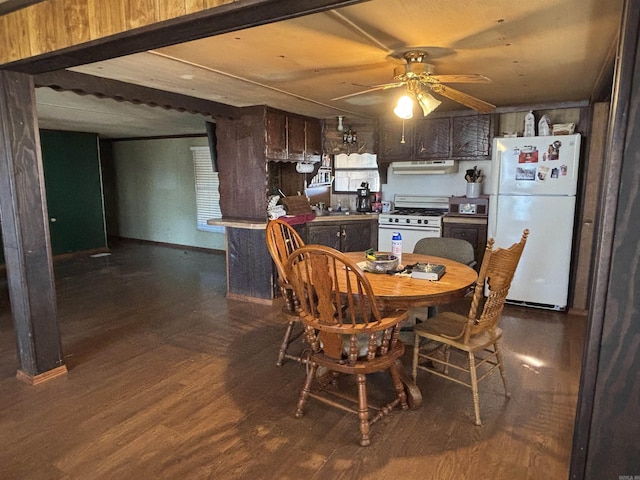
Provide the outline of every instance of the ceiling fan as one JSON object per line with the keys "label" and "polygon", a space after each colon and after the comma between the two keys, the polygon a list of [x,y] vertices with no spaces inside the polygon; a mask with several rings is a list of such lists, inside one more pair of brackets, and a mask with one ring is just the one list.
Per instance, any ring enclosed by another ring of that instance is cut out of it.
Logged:
{"label": "ceiling fan", "polygon": [[489,103],[450,87],[445,83],[488,83],[492,80],[482,75],[474,74],[434,75],[434,66],[426,61],[428,55],[426,51],[418,49],[411,49],[401,54],[407,64],[394,68],[393,82],[372,86],[366,90],[334,98],[332,100],[339,100],[375,91],[389,89],[406,86],[407,94],[418,102],[422,109],[425,116],[441,103],[430,95],[429,91],[448,98],[458,103],[482,113],[489,113],[495,110],[495,106]]}

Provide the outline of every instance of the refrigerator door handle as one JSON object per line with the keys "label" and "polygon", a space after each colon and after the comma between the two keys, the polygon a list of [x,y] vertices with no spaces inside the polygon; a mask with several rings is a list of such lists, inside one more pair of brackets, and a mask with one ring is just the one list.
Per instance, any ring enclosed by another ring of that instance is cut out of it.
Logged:
{"label": "refrigerator door handle", "polygon": [[495,228],[497,223],[499,204],[497,195],[491,194],[489,200],[488,219],[487,241],[491,238],[495,238],[496,233]]}

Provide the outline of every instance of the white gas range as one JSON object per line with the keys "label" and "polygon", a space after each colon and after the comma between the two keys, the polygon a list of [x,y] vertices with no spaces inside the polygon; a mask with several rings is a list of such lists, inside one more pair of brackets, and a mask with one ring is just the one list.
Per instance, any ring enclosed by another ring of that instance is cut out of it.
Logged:
{"label": "white gas range", "polygon": [[440,237],[442,233],[442,218],[449,210],[449,197],[443,197],[412,195],[396,195],[394,197],[394,210],[389,213],[383,213],[379,215],[378,224],[378,250],[386,252],[391,251],[391,240],[393,232],[400,232],[402,239],[403,252],[411,253],[418,240],[427,237]]}

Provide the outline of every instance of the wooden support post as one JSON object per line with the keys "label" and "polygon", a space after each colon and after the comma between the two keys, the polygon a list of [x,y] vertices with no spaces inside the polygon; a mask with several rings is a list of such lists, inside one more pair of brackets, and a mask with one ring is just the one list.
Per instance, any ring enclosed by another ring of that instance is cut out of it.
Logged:
{"label": "wooden support post", "polygon": [[16,336],[20,367],[16,378],[34,384],[66,373],[62,352],[57,315],[56,299],[50,243],[42,161],[36,114],[36,105],[33,79],[28,75],[0,70],[0,210],[9,293]]}

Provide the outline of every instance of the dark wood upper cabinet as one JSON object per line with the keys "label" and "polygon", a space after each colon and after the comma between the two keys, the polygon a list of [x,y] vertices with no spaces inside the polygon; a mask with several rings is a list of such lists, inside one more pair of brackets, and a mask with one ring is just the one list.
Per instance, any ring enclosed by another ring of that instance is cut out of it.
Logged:
{"label": "dark wood upper cabinet", "polygon": [[322,130],[320,120],[271,109],[267,109],[265,121],[266,131],[266,148],[265,153],[267,160],[275,161],[298,162],[304,161],[313,162],[320,162],[321,158],[322,136]]}
{"label": "dark wood upper cabinet", "polygon": [[414,157],[417,159],[438,159],[449,158],[451,154],[451,131],[449,118],[428,118],[416,120],[414,131]]}
{"label": "dark wood upper cabinet", "polygon": [[316,119],[305,119],[304,125],[305,133],[305,161],[310,162],[320,162],[322,159],[322,141],[323,135],[321,122]]}
{"label": "dark wood upper cabinet", "polygon": [[304,118],[296,116],[287,116],[287,125],[286,130],[287,132],[288,160],[297,162],[305,160],[306,139],[305,126],[305,122]]}
{"label": "dark wood upper cabinet", "polygon": [[402,119],[387,119],[380,122],[380,147],[379,160],[383,163],[394,161],[403,161],[437,159],[490,159],[491,153],[491,144],[495,135],[495,122],[492,114],[473,114],[469,115],[441,116],[431,116],[427,118],[416,118],[405,121],[404,130],[405,143],[401,143],[402,135]]}
{"label": "dark wood upper cabinet", "polygon": [[267,158],[278,160],[287,160],[287,117],[284,112],[268,111],[266,115],[265,123],[266,133],[266,154]]}
{"label": "dark wood upper cabinet", "polygon": [[451,119],[452,125],[452,144],[451,157],[456,158],[470,158],[485,157],[489,158],[491,154],[491,143],[494,136],[493,119],[491,115],[475,115],[471,116],[454,117]]}
{"label": "dark wood upper cabinet", "polygon": [[[220,205],[223,218],[265,219],[268,197],[279,189],[291,195],[304,192],[304,181],[306,177],[296,171],[296,162],[314,158],[317,163],[316,172],[321,164],[321,138],[322,128],[320,120],[293,114],[261,106],[259,107],[247,107],[239,118],[220,118],[216,123],[219,177],[220,181]],[[307,175],[309,179],[313,177],[314,172]],[[313,146],[312,150],[308,151],[309,146]]]}
{"label": "dark wood upper cabinet", "polygon": [[386,161],[404,161],[413,159],[413,122],[409,121],[405,121],[403,126],[403,121],[399,119],[392,119],[381,122],[379,132],[379,141],[380,151],[379,156]]}

